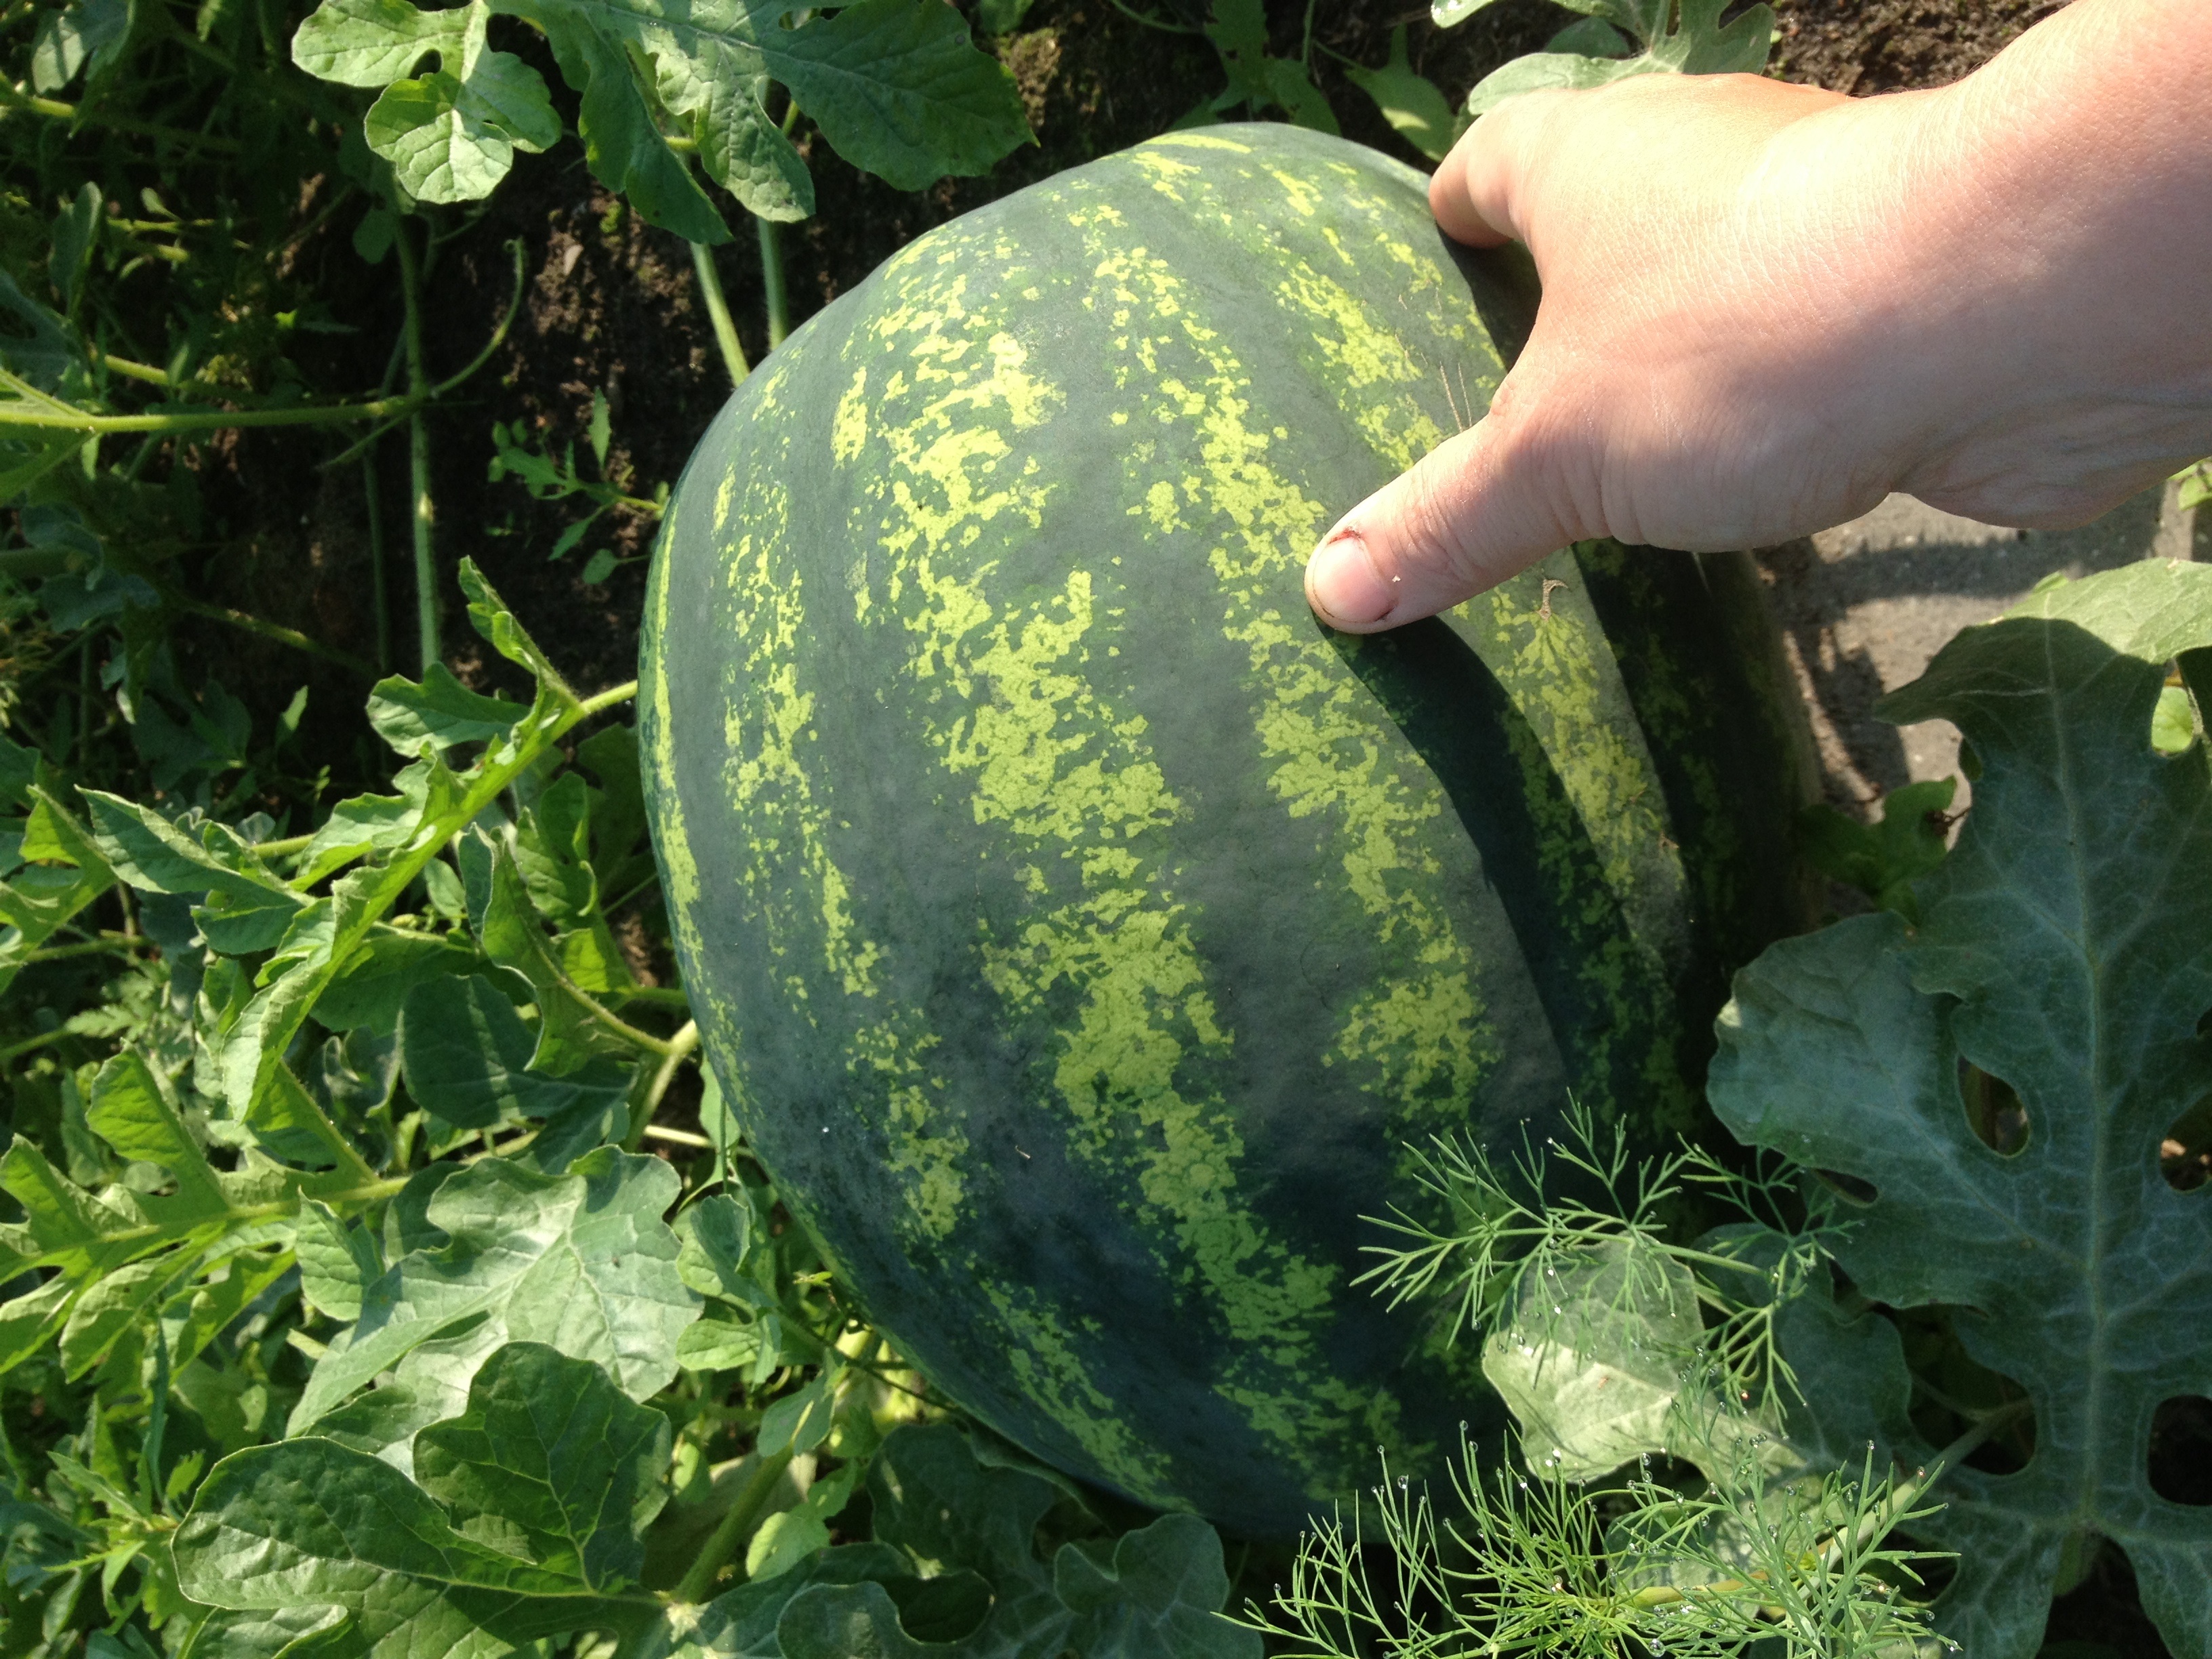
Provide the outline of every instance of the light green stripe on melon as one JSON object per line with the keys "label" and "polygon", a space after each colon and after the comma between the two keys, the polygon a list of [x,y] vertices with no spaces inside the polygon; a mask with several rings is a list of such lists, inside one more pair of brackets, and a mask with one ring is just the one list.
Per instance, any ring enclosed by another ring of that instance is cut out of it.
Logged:
{"label": "light green stripe on melon", "polygon": [[1555,590],[1547,597],[1540,575],[1494,589],[1480,599],[1493,635],[1512,646],[1511,654],[1492,659],[1492,670],[1516,702],[1544,733],[1544,750],[1600,859],[1605,882],[1614,894],[1626,896],[1652,879],[1647,867],[1652,853],[1667,852],[1663,892],[1672,900],[1686,884],[1680,858],[1664,848],[1664,802],[1649,754],[1629,724],[1606,715],[1599,690],[1607,682],[1610,655],[1585,605]]}
{"label": "light green stripe on melon", "polygon": [[1415,788],[1391,758],[1402,744],[1395,729],[1303,616],[1286,617],[1281,601],[1298,591],[1291,576],[1328,522],[1328,510],[1269,464],[1268,451],[1288,434],[1251,425],[1251,381],[1217,334],[1188,314],[1181,279],[1168,263],[1138,248],[1107,252],[1097,269],[1116,307],[1164,319],[1156,350],[1194,356],[1203,377],[1195,386],[1164,376],[1139,426],[1189,420],[1200,428],[1202,471],[1182,481],[1182,495],[1233,528],[1233,538],[1208,550],[1224,598],[1224,635],[1243,647],[1259,687],[1253,715],[1273,790],[1294,819],[1328,814],[1335,821],[1332,842],[1346,886],[1372,920],[1379,939],[1412,957],[1417,969],[1369,993],[1351,1009],[1323,1062],[1372,1067],[1372,1093],[1395,1103],[1394,1134],[1408,1141],[1457,1124],[1501,1046],[1476,997],[1476,957],[1448,913],[1429,896],[1440,866],[1425,842],[1443,809],[1436,792]]}
{"label": "light green stripe on melon", "polygon": [[1240,155],[1254,154],[1253,146],[1213,132],[1178,131],[1158,136],[1133,154],[1141,155],[1157,149],[1173,148],[1210,150]]}
{"label": "light green stripe on melon", "polygon": [[1442,375],[1443,368],[1417,363],[1401,337],[1384,326],[1348,289],[1301,261],[1278,283],[1277,295],[1288,310],[1316,324],[1312,337],[1334,378],[1334,390],[1371,449],[1401,469],[1409,468],[1446,437],[1427,414],[1406,398],[1376,395],[1382,389],[1410,386]]}
{"label": "light green stripe on melon", "polygon": [[[724,614],[748,618],[736,679],[742,689],[726,708],[724,784],[732,805],[731,823],[745,826],[748,868],[763,884],[753,896],[759,911],[774,915],[785,878],[759,872],[789,871],[796,879],[788,890],[811,898],[814,915],[775,916],[760,929],[760,943],[777,957],[791,957],[793,939],[818,941],[817,960],[780,960],[775,969],[794,1007],[808,1000],[810,982],[820,969],[848,997],[878,999],[876,969],[883,952],[853,920],[849,882],[828,850],[829,812],[817,796],[800,747],[813,741],[814,695],[799,684],[807,627],[805,586],[795,562],[771,562],[770,550],[790,547],[788,493],[777,488],[756,491],[747,502],[743,531],[729,536],[718,496],[718,532],[729,550],[722,573],[727,592]],[[948,1237],[959,1218],[968,1146],[955,1110],[932,1083],[923,1056],[938,1042],[916,1007],[902,1004],[857,1022],[844,1054],[848,1072],[873,1073],[883,1093],[889,1167],[900,1177],[914,1224],[933,1239]]]}
{"label": "light green stripe on melon", "polygon": [[[1539,831],[1540,860],[1559,914],[1582,921],[1596,947],[1584,952],[1577,975],[1583,987],[1607,1004],[1611,1016],[1588,1032],[1588,1073],[1594,1078],[1607,1074],[1619,1042],[1650,1041],[1638,1069],[1662,1120],[1686,1128],[1696,1103],[1683,1085],[1675,1034],[1654,1027],[1654,999],[1668,983],[1665,966],[1648,940],[1686,900],[1687,880],[1679,850],[1666,835],[1665,799],[1648,750],[1633,726],[1607,716],[1600,692],[1612,671],[1595,618],[1582,596],[1554,587],[1547,597],[1541,574],[1531,574],[1467,603],[1466,614],[1508,649],[1485,653],[1493,674],[1529,723],[1513,732],[1514,758],[1530,785],[1524,793]],[[1603,886],[1592,886],[1571,850],[1583,838],[1598,855]],[[1594,1098],[1589,1103],[1607,1117],[1617,1103]],[[1546,786],[1554,777],[1565,799]]]}
{"label": "light green stripe on melon", "polygon": [[[1115,1482],[1137,1500],[1161,1508],[1180,1507],[1172,1481],[1172,1460],[1136,1437],[1118,1403],[1102,1393],[1078,1349],[1077,1338],[1054,1308],[1031,1286],[989,1283],[982,1287],[1003,1327],[1015,1340],[1006,1357],[1022,1398],[1035,1404],[1078,1443],[1099,1468],[1112,1471]],[[1102,1334],[1094,1324],[1089,1334],[1095,1339]]]}
{"label": "light green stripe on melon", "polygon": [[1185,200],[1182,186],[1188,180],[1202,176],[1200,167],[1166,155],[1153,148],[1146,147],[1128,152],[1128,161],[1148,177],[1154,190],[1179,204]]}
{"label": "light green stripe on melon", "polygon": [[[672,782],[678,774],[667,661],[663,649],[654,648],[646,654],[643,697],[653,718],[646,775],[663,781],[658,806],[659,821],[654,845],[663,865],[668,902],[667,911],[678,941],[690,961],[702,960],[702,942],[695,915],[702,888],[698,867],[690,847],[690,833],[679,794]],[[670,638],[670,576],[681,518],[688,519],[680,499],[670,504],[660,530],[662,550],[647,596],[647,639],[658,641]]]}
{"label": "light green stripe on melon", "polygon": [[[1462,613],[1507,648],[1484,653],[1502,688],[1530,723],[1516,732],[1516,756],[1538,818],[1541,860],[1561,910],[1607,935],[1585,961],[1582,979],[1613,1008],[1587,1058],[1602,1073],[1615,1035],[1650,1030],[1650,994],[1665,975],[1650,950],[1613,930],[1608,914],[1613,900],[1638,907],[1627,916],[1632,933],[1682,901],[1686,878],[1679,854],[1664,836],[1664,805],[1650,756],[1633,725],[1608,715],[1600,692],[1614,678],[1594,619],[1580,596],[1548,591],[1536,574],[1470,601]],[[1472,422],[1494,393],[1501,368],[1487,338],[1470,328],[1466,300],[1446,290],[1433,264],[1382,228],[1364,246],[1365,258],[1386,258],[1406,271],[1408,286],[1397,305],[1419,315],[1425,330],[1464,348],[1455,362],[1423,364],[1408,350],[1387,310],[1369,305],[1328,274],[1302,260],[1290,264],[1274,291],[1287,311],[1307,320],[1328,374],[1322,382],[1376,453],[1401,469],[1411,467],[1445,437],[1409,395],[1417,387],[1437,386],[1462,422]],[[1332,168],[1334,216],[1347,224],[1366,212],[1386,222],[1396,216],[1366,191],[1355,168]],[[1662,1040],[1644,1057],[1644,1072],[1662,1095],[1680,1094],[1674,1050]],[[1571,851],[1585,836],[1599,858],[1605,890],[1592,890]]]}
{"label": "light green stripe on melon", "polygon": [[[1023,605],[993,605],[993,566],[963,555],[1001,512],[1041,522],[1044,489],[1023,473],[995,489],[990,474],[1062,397],[1031,373],[1020,349],[984,315],[966,318],[976,353],[931,332],[939,324],[892,305],[891,314],[915,317],[914,338],[877,331],[906,352],[899,375],[936,396],[917,416],[884,425],[878,488],[895,506],[884,596],[911,635],[909,672],[919,679],[945,678],[957,696],[927,727],[946,771],[965,781],[976,821],[1011,836],[1040,904],[1014,938],[986,944],[985,978],[1015,1012],[1035,1014],[1068,986],[1080,995],[1079,1012],[1062,1031],[1053,1085],[1068,1119],[1066,1148],[1076,1163],[1134,1183],[1139,1223],[1158,1230],[1162,1270],[1201,1296],[1241,1357],[1219,1390],[1285,1451],[1308,1447],[1318,1426],[1314,1391],[1364,1417],[1370,1398],[1328,1383],[1316,1338],[1329,1323],[1340,1271],[1300,1256],[1273,1238],[1235,1194],[1243,1145],[1228,1103],[1177,1081],[1227,1057],[1233,1036],[1219,1026],[1187,912],[1166,878],[1164,832],[1185,816],[1150,746],[1144,719],[1097,696],[1081,672],[1113,609],[1102,573],[1074,571],[1057,593]],[[1073,874],[1079,896],[1046,908]],[[1033,1349],[1033,1364],[1056,1364],[1049,1352]]]}
{"label": "light green stripe on melon", "polygon": [[[1290,260],[1275,288],[1276,298],[1291,315],[1305,319],[1328,373],[1320,379],[1374,451],[1401,471],[1411,467],[1449,436],[1411,395],[1413,387],[1437,387],[1460,428],[1471,424],[1492,396],[1503,370],[1486,334],[1476,329],[1464,294],[1448,290],[1433,264],[1386,227],[1401,222],[1402,210],[1374,193],[1358,169],[1340,164],[1328,168],[1332,213],[1340,222],[1322,227],[1323,235],[1347,275],[1372,276],[1373,261],[1386,260],[1399,269],[1405,287],[1391,309],[1370,307],[1335,276],[1303,259]],[[1449,360],[1419,357],[1408,344],[1406,325],[1418,319],[1424,332],[1457,349]],[[1364,215],[1370,226],[1353,250],[1345,247],[1344,235]]]}

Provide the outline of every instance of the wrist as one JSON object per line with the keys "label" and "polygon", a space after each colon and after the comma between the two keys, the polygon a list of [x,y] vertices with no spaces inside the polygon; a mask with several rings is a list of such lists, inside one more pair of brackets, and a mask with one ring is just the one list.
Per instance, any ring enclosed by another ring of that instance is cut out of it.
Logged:
{"label": "wrist", "polygon": [[1947,495],[1988,517],[1994,499],[2012,522],[2074,522],[2212,444],[2212,125],[2198,71],[2212,69],[2212,30],[2192,0],[2077,0],[1965,81],[1936,92],[1887,100],[1903,147],[1893,284],[1910,315],[1899,322],[1917,345],[1905,384],[1930,416],[1923,453],[1902,486],[1928,499]]}

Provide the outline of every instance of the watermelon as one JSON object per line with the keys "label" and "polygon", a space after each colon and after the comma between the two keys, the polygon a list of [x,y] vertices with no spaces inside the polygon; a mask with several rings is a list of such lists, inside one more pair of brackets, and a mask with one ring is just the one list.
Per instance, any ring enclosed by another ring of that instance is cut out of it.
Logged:
{"label": "watermelon", "polygon": [[1710,1028],[1732,969],[1807,919],[1788,834],[1806,775],[1789,691],[1747,560],[1579,545],[1443,617],[1370,639],[1334,635],[1302,599],[1303,560],[1333,519],[1481,411],[1528,313],[1521,289],[1437,233],[1418,173],[1354,144],[1288,126],[1252,124],[1170,134],[1030,187],[921,236],[796,332],[739,388],[689,462],[661,532],[647,608],[641,698],[656,839],[682,973],[723,1093],[785,1202],[882,1328],[945,1394],[1040,1459],[1150,1505],[1192,1509],[1245,1534],[1279,1534],[1375,1478],[1377,1449],[1419,1470],[1504,1419],[1468,1343],[1421,1308],[1390,1311],[1358,1279],[1392,1206],[1418,1204],[1411,1148],[1449,1133],[1507,1146],[1553,1133],[1573,1098],[1644,1146],[1696,1126]]}

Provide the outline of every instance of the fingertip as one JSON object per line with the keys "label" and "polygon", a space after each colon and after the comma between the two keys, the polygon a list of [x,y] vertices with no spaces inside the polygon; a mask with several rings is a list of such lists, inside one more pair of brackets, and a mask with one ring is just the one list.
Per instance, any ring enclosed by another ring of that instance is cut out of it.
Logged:
{"label": "fingertip", "polygon": [[1493,246],[1510,240],[1527,240],[1526,228],[1519,222],[1520,200],[1530,166],[1547,150],[1542,131],[1555,106],[1583,94],[1538,89],[1517,94],[1476,118],[1452,148],[1431,179],[1431,209],[1441,228],[1455,240],[1474,246]]}
{"label": "fingertip", "polygon": [[1510,239],[1505,231],[1487,221],[1474,205],[1468,188],[1470,154],[1483,125],[1479,119],[1447,154],[1431,179],[1428,194],[1431,213],[1442,230],[1455,240],[1474,246],[1494,246]]}
{"label": "fingertip", "polygon": [[1305,589],[1309,603],[1323,621],[1344,631],[1364,631],[1384,623],[1397,603],[1397,580],[1385,578],[1376,567],[1366,539],[1355,530],[1340,525],[1312,553],[1306,566]]}

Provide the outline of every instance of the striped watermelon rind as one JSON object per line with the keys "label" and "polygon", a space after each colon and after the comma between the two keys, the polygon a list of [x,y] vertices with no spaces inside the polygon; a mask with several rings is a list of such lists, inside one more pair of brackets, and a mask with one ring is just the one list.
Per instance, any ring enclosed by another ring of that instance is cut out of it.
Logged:
{"label": "striped watermelon rind", "polygon": [[1302,601],[1303,558],[1332,520],[1486,407],[1522,310],[1509,282],[1437,234],[1419,175],[1356,145],[1283,126],[1176,133],[1047,181],[923,236],[799,331],[745,382],[702,441],[670,505],[649,596],[642,686],[652,809],[681,966],[717,1077],[781,1194],[887,1332],[954,1398],[1046,1461],[1155,1505],[1194,1508],[1247,1534],[1281,1533],[1364,1482],[1381,1445],[1405,1468],[1504,1419],[1467,1345],[1354,1286],[1378,1214],[1412,1198],[1408,1145],[1462,1130],[1492,1142],[1557,1125],[1570,1093],[1646,1144],[1698,1123],[1698,1081],[1729,970],[1803,921],[1803,889],[1784,850],[1805,773],[1747,562],[1584,545],[1439,618],[1367,640],[1331,635]]}

